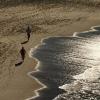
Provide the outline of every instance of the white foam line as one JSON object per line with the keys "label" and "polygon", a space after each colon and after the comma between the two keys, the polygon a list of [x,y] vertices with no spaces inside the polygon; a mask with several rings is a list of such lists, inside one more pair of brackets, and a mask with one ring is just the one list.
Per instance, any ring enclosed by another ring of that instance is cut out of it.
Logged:
{"label": "white foam line", "polygon": [[47,88],[46,85],[45,85],[38,80],[38,79],[31,75],[33,73],[40,71],[38,68],[40,64],[40,61],[35,58],[34,58],[37,62],[37,64],[35,68],[35,71],[28,72],[27,75],[38,82],[41,86],[42,84],[42,87],[34,91],[36,95],[37,96],[33,96],[29,98],[28,98],[24,100],[29,100],[34,99],[40,96],[38,92],[39,91],[45,88]]}
{"label": "white foam line", "polygon": [[73,35],[73,37],[79,37],[76,35],[80,32],[74,32]]}
{"label": "white foam line", "polygon": [[[41,42],[41,43],[45,44],[43,41],[50,38],[55,37],[53,38],[65,37],[63,36],[49,36],[47,37],[42,39]],[[71,36],[64,36],[67,37],[73,37]]]}
{"label": "white foam line", "polygon": [[89,29],[91,30],[80,32],[75,32],[73,33],[73,37],[80,37],[78,36],[76,35],[82,33],[84,33],[82,34],[89,32],[95,32],[100,30],[94,28],[96,27],[100,27],[98,26],[93,26]]}
{"label": "white foam line", "polygon": [[34,55],[32,55],[35,50],[42,44],[43,44],[42,41],[42,39],[40,43],[40,44],[35,46],[34,48],[31,48],[28,54],[29,54],[29,57],[35,59],[35,60],[37,63],[36,68],[35,66],[35,71],[28,72],[27,75],[31,78],[35,80],[37,81],[35,82],[38,82],[41,86],[42,84],[42,87],[34,91],[36,96],[33,96],[29,98],[28,98],[24,100],[28,100],[35,99],[35,98],[40,96],[38,92],[39,91],[45,88],[47,88],[46,85],[45,85],[38,80],[38,79],[31,75],[31,74],[39,71],[38,66],[39,68],[40,62],[40,61],[34,57],[32,56]]}
{"label": "white foam line", "polygon": [[94,30],[99,30],[94,28],[99,27],[100,27],[100,26],[93,26],[89,29]]}
{"label": "white foam line", "polygon": [[32,73],[37,72],[39,71],[31,71],[33,72],[29,72],[27,75],[33,79],[35,79],[41,86],[42,84],[42,87],[34,91],[36,95],[37,96],[33,96],[29,98],[28,98],[24,100],[29,100],[34,99],[40,96],[38,92],[39,91],[44,89],[47,88],[44,84],[41,83],[38,79],[31,75]]}

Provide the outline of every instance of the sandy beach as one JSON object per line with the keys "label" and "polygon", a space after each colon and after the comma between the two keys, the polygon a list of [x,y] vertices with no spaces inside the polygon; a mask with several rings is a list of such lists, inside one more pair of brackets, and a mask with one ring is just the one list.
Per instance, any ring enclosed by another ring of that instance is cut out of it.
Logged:
{"label": "sandy beach", "polygon": [[[41,42],[41,39],[51,36],[69,36],[73,35],[74,32],[79,32],[89,30],[91,26],[96,26],[100,25],[100,17],[99,8],[91,7],[87,7],[83,6],[79,7],[69,7],[61,5],[53,6],[55,5],[50,5],[45,7],[30,4],[26,5],[21,5],[13,7],[9,7],[1,8],[0,11],[0,100],[24,100],[35,95],[35,90],[40,88],[41,86],[40,84],[26,74],[29,72],[34,71],[34,69],[37,63],[34,59],[29,57],[29,52],[31,48],[33,48]],[[19,66],[15,67],[15,64],[21,61],[21,57],[19,52],[22,46],[21,43],[27,40],[27,36],[25,31],[28,25],[30,25],[32,30],[30,41],[23,45],[26,51],[26,55],[24,63]]]}

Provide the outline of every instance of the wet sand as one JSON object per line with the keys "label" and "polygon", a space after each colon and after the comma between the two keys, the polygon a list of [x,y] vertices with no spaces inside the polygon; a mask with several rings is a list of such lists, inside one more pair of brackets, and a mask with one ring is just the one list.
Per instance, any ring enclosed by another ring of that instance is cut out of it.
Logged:
{"label": "wet sand", "polygon": [[[0,59],[4,59],[4,63],[0,63],[0,69],[4,68],[4,70],[1,70],[0,77],[0,99],[3,100],[24,100],[35,95],[34,90],[39,89],[41,86],[34,79],[30,78],[27,74],[28,72],[33,71],[36,65],[36,61],[32,58],[30,58],[28,54],[31,48],[33,48],[38,44],[40,43],[41,39],[51,36],[71,36],[74,32],[78,32],[88,30],[91,26],[100,25],[100,18],[99,9],[91,8],[88,9],[84,8],[75,8],[73,7],[69,9],[68,7],[64,7],[61,5],[53,7],[47,9],[31,5],[22,5],[24,6],[19,6],[6,8],[0,9],[0,42],[10,45],[12,44],[14,46],[10,49],[5,49],[5,51],[10,51],[12,52],[8,52],[2,57]],[[27,53],[26,56],[25,60],[23,64],[15,68],[15,64],[21,60],[20,56],[19,51],[21,48],[20,42],[21,43],[27,40],[27,37],[25,33],[25,28],[26,30],[27,25],[31,25],[32,29],[32,32],[31,37],[28,43],[24,44],[23,45]],[[1,49],[5,47],[3,43],[0,47]],[[1,50],[0,53],[5,53],[5,52]],[[8,54],[10,55],[8,58]]]}

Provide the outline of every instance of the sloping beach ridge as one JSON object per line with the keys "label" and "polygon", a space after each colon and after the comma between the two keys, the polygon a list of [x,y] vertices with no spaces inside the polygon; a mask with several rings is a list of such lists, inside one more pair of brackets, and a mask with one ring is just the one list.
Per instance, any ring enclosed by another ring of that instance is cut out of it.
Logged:
{"label": "sloping beach ridge", "polygon": [[[29,57],[29,53],[31,48],[33,48],[40,43],[43,38],[45,38],[53,36],[62,36],[60,37],[72,36],[74,32],[80,32],[84,31],[89,30],[90,27],[100,25],[100,19],[99,6],[95,6],[100,4],[99,3],[90,6],[87,4],[81,5],[80,3],[77,5],[71,5],[67,4],[65,5],[57,3],[58,4],[50,4],[46,5],[42,4],[41,5],[37,4],[31,4],[29,3],[25,4],[21,3],[23,4],[19,4],[12,6],[1,7],[0,12],[0,70],[0,99],[3,100],[24,100],[28,98],[30,98],[36,95],[35,90],[42,88],[41,84],[40,84],[34,79],[31,78],[26,74],[32,71],[35,71],[35,66],[37,65],[37,61],[34,59]],[[32,30],[31,37],[28,43],[27,43],[23,45],[27,53],[23,64],[15,68],[15,64],[19,62],[21,59],[20,54],[19,52],[22,46],[21,43],[27,40],[27,37],[25,31],[28,25],[30,25]]]}

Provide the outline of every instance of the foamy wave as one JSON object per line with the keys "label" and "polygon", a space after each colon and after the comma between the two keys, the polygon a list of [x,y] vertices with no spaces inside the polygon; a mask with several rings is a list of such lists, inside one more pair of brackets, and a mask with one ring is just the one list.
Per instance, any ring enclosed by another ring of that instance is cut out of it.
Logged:
{"label": "foamy wave", "polygon": [[59,87],[59,88],[64,90],[70,93],[70,92],[79,91],[82,87],[82,86],[81,82],[77,81],[74,82],[70,84],[66,84],[62,86]]}
{"label": "foamy wave", "polygon": [[100,32],[100,26],[94,26],[89,29],[93,30],[99,30]]}
{"label": "foamy wave", "polygon": [[78,91],[83,90],[91,90],[90,86],[89,85],[89,84],[93,84],[93,82],[96,82],[100,77],[100,66],[96,66],[98,67],[93,67],[88,69],[84,71],[84,73],[77,75],[73,76],[73,78],[77,81],[74,81],[74,82],[70,84],[66,84],[62,86],[59,87],[59,88],[64,90],[68,92]]}
{"label": "foamy wave", "polygon": [[[61,86],[59,86],[59,88],[64,90],[67,92],[64,94],[62,94],[55,98],[54,100],[59,100],[59,98],[65,98],[66,100],[66,96],[71,93],[78,93],[79,91],[82,92],[84,91],[85,94],[85,91],[91,91],[89,92],[95,94],[100,95],[100,89],[99,91],[100,87],[100,81],[99,83],[100,74],[100,66],[98,65],[99,66],[94,66],[91,68],[86,69],[82,74],[76,75],[72,77],[76,80],[70,84],[65,84]],[[95,26],[91,27],[89,31],[85,31],[80,33],[76,32],[73,34],[73,37],[78,37],[79,34],[87,34],[85,33],[100,31],[100,26]],[[95,47],[95,45],[91,45],[93,46],[89,48],[93,48],[94,53],[92,52],[90,53],[94,54],[92,56],[97,59],[98,58],[100,57],[98,53],[100,52],[98,51],[100,51],[98,46]],[[94,50],[95,49],[97,50]]]}
{"label": "foamy wave", "polygon": [[33,54],[34,48],[31,48],[28,54],[30,58],[33,58]]}
{"label": "foamy wave", "polygon": [[94,81],[100,78],[100,66],[95,66],[97,67],[93,67],[88,69],[83,73],[78,75],[73,76],[74,79],[78,80],[83,79],[81,80]]}
{"label": "foamy wave", "polygon": [[94,26],[89,29],[91,30],[80,32],[75,32],[73,33],[73,37],[80,37],[79,34],[86,34],[90,32],[93,32],[100,31],[100,26]]}

